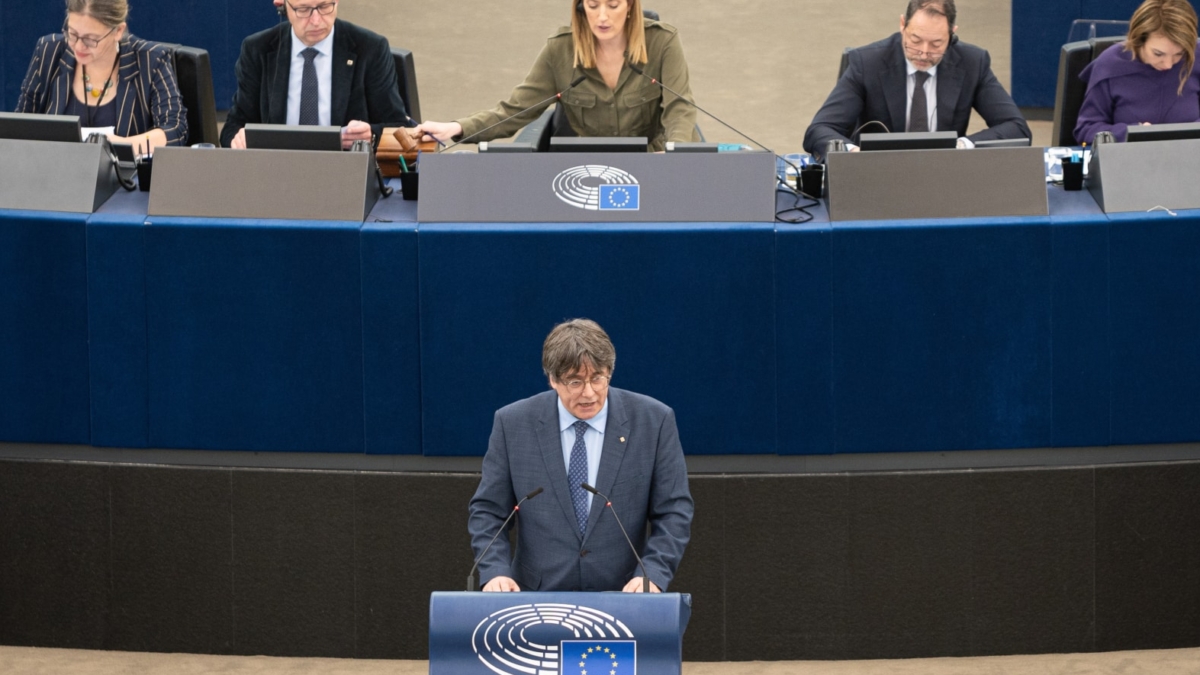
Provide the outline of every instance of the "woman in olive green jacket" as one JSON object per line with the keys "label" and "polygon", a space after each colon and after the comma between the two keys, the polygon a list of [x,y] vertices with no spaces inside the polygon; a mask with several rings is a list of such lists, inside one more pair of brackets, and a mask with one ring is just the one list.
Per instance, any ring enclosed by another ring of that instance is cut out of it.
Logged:
{"label": "woman in olive green jacket", "polygon": [[[570,125],[580,136],[647,136],[652,151],[662,151],[667,141],[694,141],[696,115],[694,106],[651,81],[653,77],[691,101],[688,69],[675,27],[642,17],[641,0],[570,0],[573,8],[571,26],[562,28],[549,38],[523,83],[495,108],[450,123],[424,122],[414,131],[444,141],[466,138],[475,142],[507,137],[537,117],[551,102],[475,136],[480,131],[567,88],[578,76],[585,79],[560,97]],[[639,75],[629,67],[629,61],[640,66],[646,76]]]}

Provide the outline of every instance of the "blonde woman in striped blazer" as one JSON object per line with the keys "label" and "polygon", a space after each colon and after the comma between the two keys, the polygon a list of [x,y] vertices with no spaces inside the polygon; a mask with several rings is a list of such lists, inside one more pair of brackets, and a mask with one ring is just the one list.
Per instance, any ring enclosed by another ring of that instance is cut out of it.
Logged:
{"label": "blonde woman in striped blazer", "polygon": [[39,39],[18,99],[16,112],[79,115],[84,127],[115,127],[110,140],[135,145],[148,152],[161,145],[184,145],[187,140],[187,121],[176,78],[172,54],[167,47],[137,38],[127,33],[128,6],[125,0],[66,0],[67,15],[63,33],[45,36]]}

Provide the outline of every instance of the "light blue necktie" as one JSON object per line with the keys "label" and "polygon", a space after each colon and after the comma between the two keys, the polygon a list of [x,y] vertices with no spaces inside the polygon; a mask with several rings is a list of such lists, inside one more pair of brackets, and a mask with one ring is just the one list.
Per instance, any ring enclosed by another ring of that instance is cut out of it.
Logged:
{"label": "light blue necktie", "polygon": [[584,421],[578,421],[574,423],[576,437],[572,449],[568,474],[569,488],[581,536],[586,534],[587,518],[588,520],[587,494],[580,484],[588,481],[588,463],[584,435],[589,425]]}

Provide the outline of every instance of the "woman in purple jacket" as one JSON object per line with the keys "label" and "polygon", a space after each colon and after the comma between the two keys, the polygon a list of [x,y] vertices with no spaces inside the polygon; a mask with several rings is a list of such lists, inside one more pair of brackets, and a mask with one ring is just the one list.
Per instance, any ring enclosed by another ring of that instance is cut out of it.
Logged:
{"label": "woman in purple jacket", "polygon": [[1083,70],[1079,77],[1088,85],[1074,132],[1077,141],[1091,144],[1099,131],[1111,131],[1118,141],[1125,141],[1128,125],[1200,122],[1200,73],[1195,58],[1197,39],[1197,14],[1188,0],[1145,0],[1132,16],[1128,34],[1124,42],[1110,47]]}

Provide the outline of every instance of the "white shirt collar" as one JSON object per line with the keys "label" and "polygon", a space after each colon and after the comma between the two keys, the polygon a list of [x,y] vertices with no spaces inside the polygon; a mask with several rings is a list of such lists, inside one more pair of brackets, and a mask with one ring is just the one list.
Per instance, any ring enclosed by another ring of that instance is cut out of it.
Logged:
{"label": "white shirt collar", "polygon": [[[905,59],[907,74],[910,77],[919,71],[906,57]],[[931,79],[935,77],[938,66],[938,64],[924,71],[928,73]]]}
{"label": "white shirt collar", "polygon": [[[567,410],[562,402],[561,398],[556,397],[557,408],[559,421],[560,433],[565,431],[573,426],[579,419],[573,415]],[[600,411],[593,417],[586,420],[587,424],[600,433],[604,434],[606,426],[607,416],[607,411],[609,399],[606,397],[604,405]]]}
{"label": "white shirt collar", "polygon": [[[332,57],[332,44],[336,27],[335,25],[330,31],[326,38],[312,46],[323,56],[328,57]],[[303,41],[296,35],[294,27],[292,30],[292,59],[297,58],[303,50],[307,48]]]}

